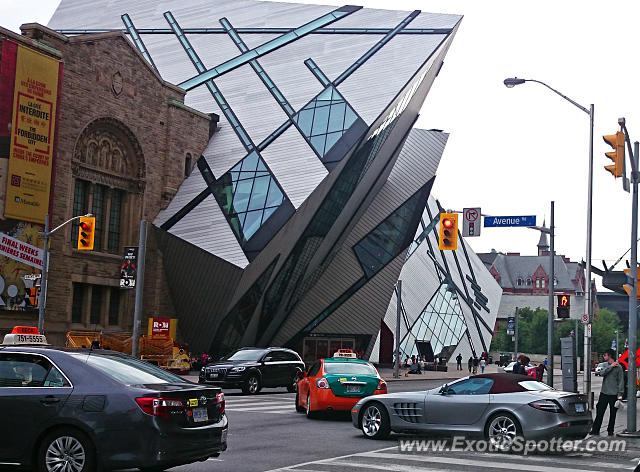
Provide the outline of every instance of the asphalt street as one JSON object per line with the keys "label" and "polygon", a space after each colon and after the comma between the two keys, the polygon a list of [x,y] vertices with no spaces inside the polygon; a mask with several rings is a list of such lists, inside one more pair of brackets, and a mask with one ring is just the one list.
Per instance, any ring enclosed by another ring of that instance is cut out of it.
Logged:
{"label": "asphalt street", "polygon": [[[296,471],[314,472],[351,470],[358,471],[399,471],[422,472],[449,471],[474,471],[487,472],[511,470],[538,472],[596,471],[601,472],[632,470],[640,459],[640,440],[628,440],[625,451],[609,452],[531,453],[527,455],[465,451],[461,450],[433,452],[400,451],[399,441],[417,439],[413,436],[393,435],[386,441],[367,440],[352,426],[348,415],[334,414],[309,421],[304,414],[295,413],[294,402],[295,394],[289,394],[283,389],[266,389],[257,396],[249,397],[232,390],[226,391],[227,411],[230,424],[228,440],[229,449],[218,458],[170,469],[173,472],[217,471],[221,472]],[[389,382],[389,392],[429,389],[441,385],[443,380],[422,380],[406,382]],[[443,439],[430,437],[418,439]],[[447,446],[454,446],[449,440]]]}

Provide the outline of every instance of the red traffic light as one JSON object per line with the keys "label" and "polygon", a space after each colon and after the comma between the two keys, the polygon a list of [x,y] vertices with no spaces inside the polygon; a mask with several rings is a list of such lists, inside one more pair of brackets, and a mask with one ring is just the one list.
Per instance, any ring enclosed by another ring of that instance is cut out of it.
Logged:
{"label": "red traffic light", "polygon": [[453,220],[448,218],[446,218],[442,220],[442,223],[445,228],[452,228],[454,224]]}
{"label": "red traffic light", "polygon": [[79,225],[81,230],[86,230],[90,229],[90,227],[87,223],[83,222],[82,221]]}

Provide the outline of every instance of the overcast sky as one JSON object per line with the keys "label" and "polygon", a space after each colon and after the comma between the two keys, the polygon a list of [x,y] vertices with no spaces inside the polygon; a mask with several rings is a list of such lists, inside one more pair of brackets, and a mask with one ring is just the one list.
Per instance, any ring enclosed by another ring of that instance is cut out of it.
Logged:
{"label": "overcast sky", "polygon": [[[508,90],[502,82],[505,77],[516,76],[544,81],[586,107],[595,103],[594,157],[593,262],[600,267],[602,258],[610,264],[630,247],[631,196],[622,190],[621,179],[615,179],[602,168],[610,163],[603,154],[609,150],[601,135],[616,133],[618,117],[625,116],[632,140],[640,140],[640,92],[637,61],[640,2],[552,1],[533,2],[458,0],[395,0],[393,9],[463,14],[464,18],[443,67],[423,107],[417,127],[442,129],[450,134],[433,191],[444,207],[459,210],[464,207],[479,206],[486,215],[538,215],[539,222],[549,215],[550,200],[556,201],[556,251],[578,261],[585,258],[589,125],[588,115],[540,85],[531,82]],[[540,233],[529,229],[505,229],[483,228],[482,235],[468,240],[476,252],[495,250],[534,254]],[[0,24],[17,32],[21,23],[34,21],[46,24],[59,2],[55,0],[24,0],[20,2],[1,0],[0,5]],[[354,3],[373,8],[388,8],[389,1],[364,0]],[[299,1],[303,3],[345,4],[335,0],[312,2]]]}

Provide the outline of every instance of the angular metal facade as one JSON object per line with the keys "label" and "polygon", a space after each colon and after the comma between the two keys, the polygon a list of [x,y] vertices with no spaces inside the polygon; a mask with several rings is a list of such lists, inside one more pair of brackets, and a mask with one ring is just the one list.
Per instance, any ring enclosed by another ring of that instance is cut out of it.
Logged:
{"label": "angular metal facade", "polygon": [[[438,131],[411,130],[462,18],[452,15],[365,9],[348,5],[340,7],[234,0],[175,0],[116,2],[105,0],[63,0],[48,26],[70,35],[117,29],[124,31],[163,78],[188,90],[184,103],[203,112],[220,115],[219,130],[212,137],[197,166],[155,221],[159,249],[164,252],[165,270],[199,275],[211,285],[193,292],[174,275],[168,273],[178,317],[185,320],[181,336],[193,349],[221,353],[241,345],[288,345],[301,351],[308,339],[353,338],[355,348],[370,354],[432,185],[447,135]],[[208,270],[218,272],[216,278],[204,277]],[[193,249],[179,249],[180,243]]]}

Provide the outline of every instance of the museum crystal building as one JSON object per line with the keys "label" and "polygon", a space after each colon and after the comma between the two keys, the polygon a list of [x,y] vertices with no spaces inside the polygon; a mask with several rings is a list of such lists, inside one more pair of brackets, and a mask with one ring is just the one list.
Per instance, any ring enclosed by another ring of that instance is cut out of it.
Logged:
{"label": "museum crystal building", "polygon": [[[374,347],[403,265],[426,255],[436,236],[430,235],[407,261],[407,253],[416,237],[447,137],[442,131],[412,129],[424,100],[439,72],[462,17],[455,15],[368,9],[349,5],[343,7],[239,0],[176,0],[116,2],[104,0],[63,0],[48,26],[65,35],[104,34],[115,30],[125,33],[152,68],[165,80],[187,91],[183,104],[205,114],[220,116],[217,128],[168,205],[154,217],[150,240],[163,269],[174,313],[144,313],[150,316],[177,316],[179,337],[194,350],[220,354],[243,345],[284,345],[298,350],[307,360],[329,354],[339,347],[350,347],[375,358]],[[458,258],[463,270],[446,269],[453,282],[445,293],[438,264],[446,265],[449,258],[439,255],[430,271],[412,276],[429,280],[423,298],[448,298],[458,289],[458,303],[463,305],[474,270],[484,269],[467,246]],[[465,338],[479,353],[495,316],[469,301],[472,309],[451,309],[465,320],[449,328],[455,333],[445,343]],[[155,121],[155,116],[139,116],[143,120]]]}

